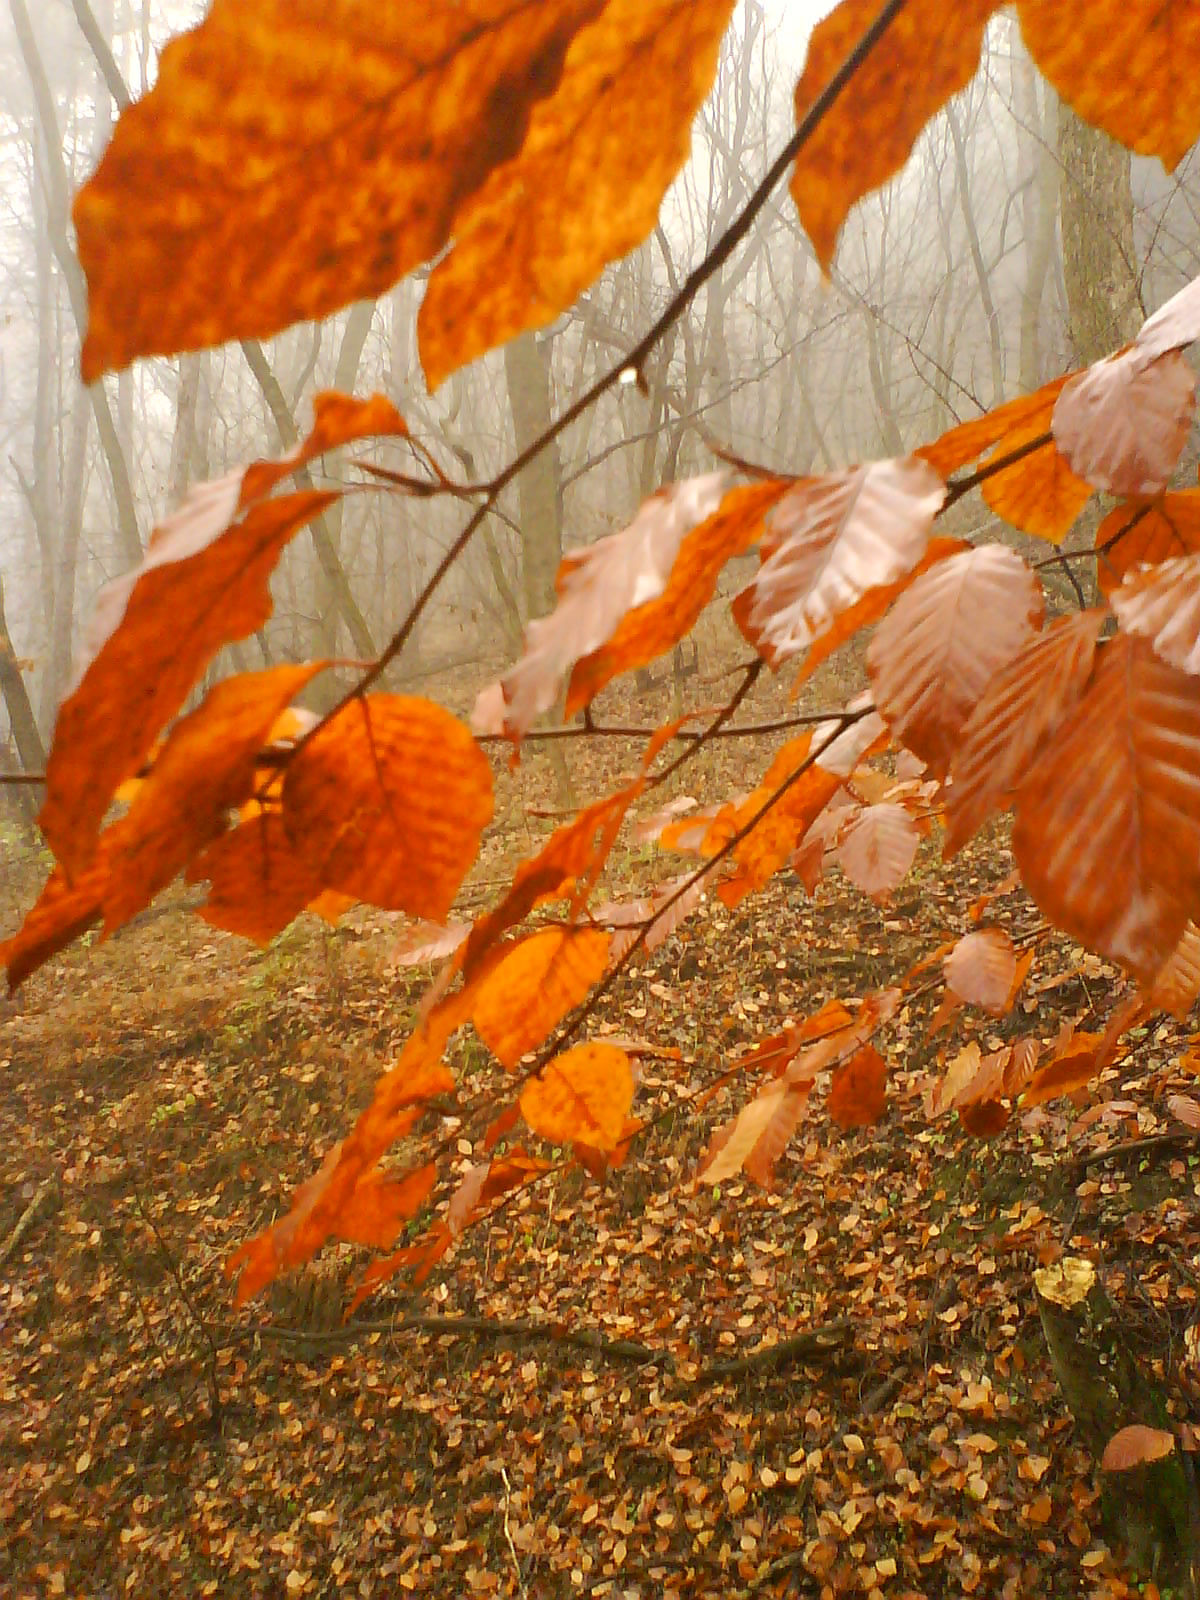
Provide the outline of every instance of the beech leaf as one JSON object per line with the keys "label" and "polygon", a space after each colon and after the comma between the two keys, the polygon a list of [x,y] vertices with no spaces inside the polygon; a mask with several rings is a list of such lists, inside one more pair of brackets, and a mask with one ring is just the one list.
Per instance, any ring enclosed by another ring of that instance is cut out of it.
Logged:
{"label": "beech leaf", "polygon": [[1052,424],[1055,439],[1073,471],[1093,486],[1120,495],[1150,496],[1165,488],[1178,461],[1189,433],[1195,407],[1195,380],[1184,357],[1173,349],[1147,364],[1136,346],[1095,364],[1068,382],[1055,405]]}
{"label": "beech leaf", "polygon": [[1170,1432],[1140,1424],[1132,1424],[1121,1429],[1109,1439],[1101,1458],[1101,1468],[1107,1471],[1125,1471],[1163,1458],[1173,1453],[1176,1447],[1175,1436]]}
{"label": "beech leaf", "polygon": [[633,1069],[626,1052],[614,1046],[595,1042],[577,1046],[551,1060],[539,1075],[524,1086],[519,1098],[521,1113],[529,1127],[553,1143],[581,1142],[603,1152],[614,1149],[620,1140],[634,1093]]}
{"label": "beech leaf", "polygon": [[1200,554],[1191,554],[1129,574],[1109,598],[1111,606],[1124,632],[1149,640],[1155,652],[1163,661],[1190,674],[1200,673]]}

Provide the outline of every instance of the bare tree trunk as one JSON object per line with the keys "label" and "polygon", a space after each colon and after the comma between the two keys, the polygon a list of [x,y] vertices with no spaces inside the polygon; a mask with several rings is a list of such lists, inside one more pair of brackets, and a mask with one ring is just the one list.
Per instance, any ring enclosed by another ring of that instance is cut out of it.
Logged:
{"label": "bare tree trunk", "polygon": [[1057,145],[1061,169],[1061,223],[1064,278],[1068,301],[1069,337],[1077,361],[1093,363],[1135,335],[1142,318],[1138,274],[1134,251],[1130,153],[1105,134],[1082,121],[1065,103],[1059,107]]}
{"label": "bare tree trunk", "polygon": [[73,412],[62,497],[62,513],[55,583],[54,613],[47,670],[43,678],[41,707],[43,728],[50,728],[56,707],[70,679],[78,548],[82,529],[87,473],[87,448],[90,431],[91,411],[85,397],[80,395]]}
{"label": "bare tree trunk", "polygon": [[0,691],[4,698],[14,739],[23,768],[28,772],[42,772],[45,767],[45,750],[23,677],[14,653],[5,616],[3,583],[0,579]]}

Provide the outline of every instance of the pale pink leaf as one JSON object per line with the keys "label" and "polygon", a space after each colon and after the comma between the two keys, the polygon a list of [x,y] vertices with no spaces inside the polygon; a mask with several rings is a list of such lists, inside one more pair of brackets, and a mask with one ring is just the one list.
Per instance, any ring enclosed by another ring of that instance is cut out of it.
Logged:
{"label": "pale pink leaf", "polygon": [[865,709],[871,705],[871,696],[865,692],[852,699],[847,707],[847,713],[864,712],[848,726],[836,718],[820,722],[813,730],[811,746],[815,763],[824,770],[844,778],[850,777],[867,751],[885,731],[882,718],[875,712]]}
{"label": "pale pink leaf", "polygon": [[1165,1457],[1173,1453],[1177,1445],[1173,1433],[1141,1424],[1133,1424],[1122,1429],[1110,1438],[1104,1450],[1100,1465],[1105,1471],[1125,1471]]}
{"label": "pale pink leaf", "polygon": [[805,650],[869,590],[895,582],[919,562],[925,550],[932,521],[945,500],[946,485],[924,460],[905,456],[801,481],[789,490],[769,516],[762,545],[763,565],[740,596],[734,612],[747,637],[773,667]]}
{"label": "pale pink leaf", "polygon": [[407,967],[437,962],[453,954],[470,933],[470,924],[452,922],[444,925],[426,921],[418,924],[396,944],[391,961],[395,967]]}
{"label": "pale pink leaf", "polygon": [[769,1083],[739,1111],[736,1117],[715,1132],[696,1179],[697,1183],[716,1185],[738,1174],[757,1156],[758,1146],[763,1143],[762,1157],[753,1162],[760,1181],[787,1144],[804,1112],[808,1096],[807,1088],[794,1086],[782,1078]]}
{"label": "pale pink leaf", "polygon": [[633,837],[638,843],[654,842],[658,840],[666,826],[683,815],[695,810],[699,802],[691,795],[682,795],[674,799],[660,809],[638,820],[633,829]]}
{"label": "pale pink leaf", "polygon": [[1146,361],[1153,360],[1167,352],[1200,339],[1200,275],[1173,296],[1156,312],[1146,320],[1135,341],[1135,347]]}
{"label": "pale pink leaf", "polygon": [[1052,429],[1056,442],[1074,473],[1096,487],[1119,495],[1154,495],[1167,486],[1186,441],[1194,412],[1195,380],[1183,355],[1172,349],[1147,364],[1143,350],[1136,346],[1094,364],[1065,385],[1053,409]]}
{"label": "pale pink leaf", "polygon": [[1171,665],[1191,674],[1200,674],[1200,555],[1193,554],[1174,558],[1158,565],[1138,569],[1128,575],[1109,598],[1112,608],[1124,632],[1148,639],[1159,657]]}
{"label": "pale pink leaf", "polygon": [[1195,1130],[1200,1129],[1200,1104],[1192,1097],[1179,1093],[1173,1093],[1167,1097],[1166,1104],[1169,1111],[1188,1128]]}
{"label": "pale pink leaf", "polygon": [[1093,668],[1096,645],[1105,614],[1097,609],[1060,619],[1035,638],[996,673],[971,712],[951,760],[947,807],[946,856],[952,855],[996,809],[1008,803],[1009,792],[1016,788],[1039,750],[1083,692]]}
{"label": "pale pink leaf", "polygon": [[477,1207],[491,1167],[490,1160],[471,1165],[451,1197],[446,1216],[446,1225],[452,1238],[458,1238],[469,1223]]}
{"label": "pale pink leaf", "polygon": [[1147,1003],[1152,1009],[1166,1011],[1182,1021],[1188,1015],[1200,994],[1200,931],[1194,922],[1189,921],[1175,949],[1153,981],[1146,996]]}
{"label": "pale pink leaf", "polygon": [[836,850],[836,858],[843,871],[854,885],[872,897],[886,896],[896,889],[908,872],[918,848],[920,836],[915,822],[903,805],[887,801],[861,808],[848,825]]}
{"label": "pale pink leaf", "polygon": [[1037,578],[1014,551],[1001,544],[988,544],[950,556],[914,581],[878,626],[868,652],[867,663],[877,705],[896,739],[926,762],[933,776],[944,777],[965,723],[993,676],[1021,650],[1041,625],[1044,596]]}
{"label": "pale pink leaf", "polygon": [[948,987],[964,1003],[978,1006],[995,1014],[1005,1011],[1016,976],[1016,958],[1011,939],[1004,929],[992,927],[970,933],[959,939],[944,961],[944,971]]}
{"label": "pale pink leaf", "polygon": [[[645,501],[630,526],[564,556],[557,579],[558,601],[551,614],[528,624],[523,655],[500,682],[505,704],[503,730],[510,738],[521,739],[539,715],[556,706],[574,664],[609,642],[626,613],[662,595],[685,534],[718,510],[728,475],[718,472],[670,485]],[[480,700],[489,695],[480,716],[490,712],[494,722],[494,690],[484,690]]]}

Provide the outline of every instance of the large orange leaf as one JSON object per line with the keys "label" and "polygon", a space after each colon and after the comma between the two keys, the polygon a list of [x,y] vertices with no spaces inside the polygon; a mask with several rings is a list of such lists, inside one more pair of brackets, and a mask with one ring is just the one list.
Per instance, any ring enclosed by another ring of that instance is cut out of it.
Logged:
{"label": "large orange leaf", "polygon": [[930,527],[946,496],[945,482],[925,462],[910,457],[874,462],[843,472],[803,480],[785,493],[769,516],[761,545],[762,567],[733,603],[733,614],[744,635],[773,667],[809,647],[869,591],[892,584],[914,568],[925,552]]}
{"label": "large orange leaf", "polygon": [[336,393],[317,396],[313,429],[294,451],[280,460],[260,462],[195,489],[180,508],[153,532],[142,566],[102,589],[86,632],[75,685],[60,708],[47,770],[47,798],[39,820],[50,846],[71,872],[80,869],[92,851],[100,825],[119,784],[136,772],[206,665],[223,645],[251,634],[272,615],[268,578],[288,541],[337,497],[333,492],[311,490],[268,501],[262,499],[287,472],[323,451],[367,435],[404,433],[403,419],[383,396],[360,402]]}
{"label": "large orange leaf", "polygon": [[1019,431],[1026,436],[1031,429],[1033,438],[1050,431],[1052,413],[1058,396],[1072,374],[1064,374],[1030,394],[1005,403],[975,419],[955,426],[932,443],[918,448],[912,453],[928,462],[944,478],[977,458],[992,447],[1003,444],[1004,449],[996,453],[1007,453],[1012,436]]}
{"label": "large orange leaf", "polygon": [[1096,647],[1105,616],[1102,610],[1090,610],[1057,620],[996,672],[969,716],[951,760],[947,807],[946,856],[951,855],[969,839],[996,809],[1008,803],[1008,794],[1018,785],[1044,741],[1052,734],[1083,692],[1092,673]]}
{"label": "large orange leaf", "polygon": [[323,886],[316,869],[293,851],[278,810],[267,810],[249,818],[215,840],[193,858],[187,872],[188,882],[209,882],[208,897],[196,914],[212,925],[265,945],[321,895]]}
{"label": "large orange leaf", "polygon": [[552,928],[539,931],[520,941],[489,968],[477,987],[472,1013],[476,1030],[503,1065],[513,1068],[523,1054],[539,1046],[565,1014],[578,1004],[605,972],[610,946],[610,936],[601,930]]}
{"label": "large orange leaf", "polygon": [[550,1061],[539,1076],[525,1085],[519,1099],[522,1116],[533,1130],[554,1143],[580,1142],[602,1151],[613,1150],[621,1138],[634,1093],[633,1068],[626,1053],[614,1045],[593,1042],[574,1047]]}
{"label": "large orange leaf", "polygon": [[357,0],[216,0],[202,26],[166,47],[154,90],[123,114],[99,169],[74,205],[80,255],[89,283],[89,331],[82,362],[85,380],[141,356],[272,334],[294,321],[321,318],[351,300],[375,298],[446,244],[463,203],[494,168],[521,149],[534,105],[560,88],[568,50],[579,29],[603,11],[603,0],[558,0],[552,5],[511,5],[502,0],[447,6],[397,0],[385,6]]}
{"label": "large orange leaf", "polygon": [[714,513],[683,537],[663,591],[655,598],[641,602],[623,616],[608,642],[579,660],[572,671],[566,699],[566,715],[570,715],[592,700],[613,677],[654,661],[686,636],[713,595],[719,573],[729,560],[749,548],[759,536],[763,517],[789,487],[785,480],[768,480],[729,491]]}
{"label": "large orange leaf", "polygon": [[436,920],[444,919],[464,876],[477,855],[481,831],[492,816],[491,766],[466,728],[439,705],[419,698],[378,694],[356,699],[314,733],[289,764],[283,790],[283,818],[294,851],[314,868],[323,884],[377,905]]}
{"label": "large orange leaf", "polygon": [[[477,192],[464,195],[455,212],[452,250],[433,272],[419,319],[420,352],[431,389],[458,367],[531,327],[542,325],[576,300],[609,261],[625,256],[653,230],[663,194],[688,155],[692,122],[712,82],[721,38],[733,8],[733,0],[606,0],[593,22],[582,28],[568,52],[557,83],[534,108],[519,153],[497,165]],[[559,5],[519,11],[523,30],[530,31],[529,11],[555,11]],[[472,83],[467,105],[478,104],[479,89]],[[424,30],[428,11],[413,25]]]}
{"label": "large orange leaf", "polygon": [[1165,489],[1187,439],[1195,409],[1195,380],[1183,354],[1172,349],[1150,362],[1136,346],[1098,362],[1068,382],[1055,404],[1052,425],[1055,440],[1073,472],[1093,486],[1120,495],[1151,496]]}
{"label": "large orange leaf", "polygon": [[1154,565],[1174,557],[1200,552],[1200,489],[1164,493],[1150,501],[1126,501],[1116,507],[1100,523],[1095,539],[1098,581],[1102,592],[1110,596],[1125,577],[1141,564]]}
{"label": "large orange leaf", "polygon": [[1084,6],[1065,5],[1059,0],[1018,0],[1018,13],[1023,36],[1039,68],[1082,118],[1095,124],[1138,153],[1159,156],[1169,169],[1175,167],[1200,136],[1200,94],[1193,68],[1200,55],[1200,11],[1188,0],[1091,0]]}
{"label": "large orange leaf", "polygon": [[[940,0],[909,0],[896,15],[799,154],[790,188],[821,265],[829,267],[843,220],[854,202],[883,183],[902,167],[922,129],[950,97],[967,84],[976,70],[985,25],[998,0],[960,0],[949,8]],[[803,74],[794,93],[797,121],[802,120],[880,12],[879,0],[845,0],[813,30]]]}
{"label": "large orange leaf", "polygon": [[1111,605],[1123,631],[1149,640],[1157,654],[1168,663],[1192,674],[1200,673],[1200,554],[1192,554],[1128,575],[1111,596]]}
{"label": "large orange leaf", "polygon": [[[980,487],[983,500],[995,514],[1014,527],[1057,544],[1065,536],[1092,495],[1092,486],[1074,473],[1052,438],[983,479]],[[1032,446],[1048,431],[1040,419],[1011,430],[984,463],[985,467],[996,464],[1027,445]]]}
{"label": "large orange leaf", "polygon": [[955,752],[962,728],[993,675],[1022,648],[1042,621],[1043,599],[1041,585],[1015,552],[1000,544],[987,544],[950,557],[934,566],[904,592],[877,629],[866,658],[876,703],[896,739],[925,761],[934,775],[943,777]]}
{"label": "large orange leaf", "polygon": [[261,673],[239,675],[216,686],[197,710],[174,725],[148,776],[135,795],[120,833],[120,852],[109,856],[111,877],[104,904],[106,933],[111,931],[137,913],[188,864],[193,855],[224,829],[226,813],[244,801],[253,787],[256,757],[278,716],[324,663],[277,667]]}
{"label": "large orange leaf", "polygon": [[[721,884],[718,891],[725,904],[735,907],[749,891],[762,887],[776,871],[780,870],[840,785],[840,776],[809,760],[810,735],[789,741],[777,754],[762,781],[729,818],[718,817],[710,827],[702,849],[710,855],[747,826],[751,829],[733,850],[739,872]],[[780,797],[762,811],[777,793]]]}
{"label": "large orange leaf", "polygon": [[1200,681],[1161,662],[1147,643],[1119,635],[1103,648],[1090,688],[1037,758],[1017,797],[1013,848],[1025,883],[1048,918],[1087,946],[1123,964],[1143,981],[1150,982],[1171,955],[1200,902],[1200,812],[1194,799],[1200,787]]}

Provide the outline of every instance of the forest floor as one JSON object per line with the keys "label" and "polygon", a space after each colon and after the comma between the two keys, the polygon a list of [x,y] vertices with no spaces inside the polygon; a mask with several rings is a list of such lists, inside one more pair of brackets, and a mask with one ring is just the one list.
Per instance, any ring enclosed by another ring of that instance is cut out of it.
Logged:
{"label": "forest floor", "polygon": [[[37,1195],[43,1199],[0,1269],[0,1595],[17,1596],[557,1596],[1153,1596],[1105,1539],[1095,1465],[1076,1439],[1046,1358],[1030,1274],[1065,1250],[1088,1254],[1167,1378],[1196,1310],[1200,1180],[1187,1135],[1133,1164],[1097,1152],[1172,1127],[1165,1096],[1194,1087],[1187,1027],[1156,1020],[1083,1102],[1109,1105],[1104,1118],[1052,1101],[985,1142],[922,1110],[929,1073],[966,1038],[1051,1037],[1063,1019],[1101,1028],[1122,989],[1114,972],[1060,940],[1045,943],[1012,1016],[968,1017],[930,1037],[936,994],[905,1006],[880,1040],[891,1067],[888,1111],[878,1127],[842,1134],[815,1102],[766,1192],[743,1182],[698,1189],[690,1181],[711,1132],[747,1094],[735,1081],[704,1112],[664,1117],[604,1185],[573,1169],[518,1197],[490,1224],[470,1229],[418,1296],[398,1281],[342,1322],[364,1252],[335,1250],[239,1312],[221,1268],[232,1247],[270,1220],[359,1108],[405,1036],[426,974],[394,962],[403,921],[355,911],[335,930],[306,917],[262,952],[173,909],[51,963],[0,1009],[0,1246]],[[734,914],[714,903],[620,980],[597,1025],[647,1042],[638,1107],[669,1105],[717,1078],[736,1052],[826,1001],[893,980],[968,924],[966,906],[1011,870],[999,831],[943,866],[933,841],[893,903],[880,909],[833,873],[812,899],[787,875]],[[473,893],[496,892],[517,852],[551,824],[527,811],[550,787],[536,756],[515,780]],[[750,782],[768,753],[712,748],[704,798]],[[606,889],[635,893],[658,867],[636,848],[614,861]],[[491,1081],[479,1045],[459,1039],[452,1062],[474,1096]],[[4,891],[9,928],[36,891],[34,867],[13,864]],[[1020,893],[1002,901],[1006,926],[1028,930],[1037,914]],[[462,1123],[457,1172],[477,1157]]]}

